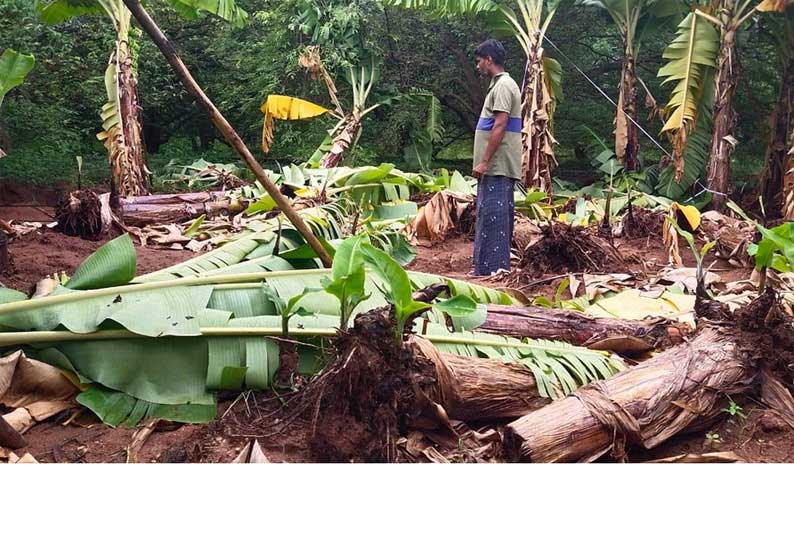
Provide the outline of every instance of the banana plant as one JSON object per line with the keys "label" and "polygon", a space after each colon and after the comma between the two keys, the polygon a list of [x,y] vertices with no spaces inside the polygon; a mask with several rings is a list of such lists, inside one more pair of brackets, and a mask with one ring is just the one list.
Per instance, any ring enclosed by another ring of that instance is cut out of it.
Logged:
{"label": "banana plant", "polygon": [[532,186],[551,194],[552,186],[552,172],[557,163],[553,148],[556,141],[553,135],[553,117],[557,102],[561,97],[561,68],[556,60],[544,55],[543,43],[546,32],[561,0],[516,0],[512,3],[505,0],[384,0],[385,5],[415,9],[426,9],[440,17],[459,16],[471,16],[484,17],[492,30],[515,36],[526,56],[526,66],[523,76],[524,81],[522,111],[522,131],[524,147],[523,174],[526,186]]}
{"label": "banana plant", "polygon": [[639,170],[640,166],[639,156],[640,148],[639,140],[638,119],[636,62],[641,48],[643,38],[680,13],[681,7],[679,0],[578,0],[577,4],[600,8],[608,13],[618,30],[622,41],[623,57],[617,109],[615,119],[615,154],[626,170],[630,172]]}
{"label": "banana plant", "polygon": [[368,299],[372,295],[365,292],[365,280],[366,276],[362,246],[369,241],[362,235],[351,237],[342,242],[335,254],[330,277],[323,277],[321,283],[325,291],[338,299],[340,306],[340,330],[346,330],[349,320],[357,306]]}
{"label": "banana plant", "polygon": [[[765,165],[761,175],[759,192],[762,196],[767,209],[772,208],[779,209],[786,220],[794,220],[794,173],[789,173],[794,167],[794,157],[788,151],[794,140],[789,138],[794,126],[794,3],[790,3],[779,13],[771,14],[763,20],[765,29],[776,45],[776,50],[780,67],[780,84],[778,97],[770,122],[770,132]],[[768,11],[775,6],[771,3],[758,6],[759,11]]]}
{"label": "banana plant", "polygon": [[781,273],[791,273],[794,269],[794,223],[786,222],[770,229],[765,227],[751,218],[734,202],[729,200],[726,205],[732,211],[749,223],[754,225],[762,236],[758,243],[751,243],[748,247],[748,254],[754,257],[755,267],[759,274],[759,293],[764,291],[766,287],[767,272],[770,268]]}
{"label": "banana plant", "polygon": [[[35,64],[35,60],[33,56],[19,53],[11,48],[4,50],[0,60],[0,108],[7,93],[15,87],[21,85],[27,75],[33,68]],[[0,158],[3,158],[6,154],[4,150],[0,147]]]}
{"label": "banana plant", "polygon": [[[666,52],[666,57],[673,61],[660,70],[660,76],[667,76],[667,81],[679,80],[667,109],[670,113],[665,129],[673,132],[674,148],[677,172],[676,179],[681,179],[683,172],[682,156],[686,147],[686,136],[694,127],[698,102],[706,92],[703,86],[711,83],[713,100],[713,126],[711,132],[706,176],[713,206],[717,211],[724,211],[728,196],[730,173],[730,158],[738,142],[733,134],[737,116],[732,106],[741,73],[738,59],[737,36],[748,20],[760,10],[784,11],[786,0],[765,0],[757,4],[754,0],[714,0],[693,5],[694,9],[679,26],[679,34]],[[716,33],[718,35],[716,52],[714,48]]]}
{"label": "banana plant", "polygon": [[[375,64],[375,60],[371,59],[367,67],[363,62],[360,66],[348,68],[346,77],[352,91],[352,106],[348,112],[343,114],[341,118],[315,152],[308,162],[323,168],[335,167],[339,165],[345,152],[355,147],[361,134],[362,127],[361,122],[365,116],[388,102],[380,102],[367,107],[367,101],[379,74]],[[328,93],[332,95],[331,86]]]}
{"label": "banana plant", "polygon": [[662,55],[669,62],[657,72],[663,84],[674,84],[670,100],[665,107],[665,123],[661,132],[670,135],[673,145],[673,175],[670,167],[662,171],[660,192],[666,197],[677,199],[699,178],[701,171],[697,166],[705,165],[708,157],[708,146],[711,130],[706,130],[712,119],[714,79],[720,42],[718,30],[711,20],[700,16],[700,10],[687,14],[678,26],[676,36]]}
{"label": "banana plant", "polygon": [[733,134],[736,122],[736,114],[733,107],[733,101],[741,73],[736,42],[736,37],[744,25],[756,12],[757,7],[752,0],[719,0],[713,16],[704,12],[700,16],[711,19],[720,28],[720,46],[714,91],[715,97],[713,127],[710,149],[710,155],[707,173],[708,187],[713,193],[712,205],[717,211],[724,211],[728,198],[730,175],[730,159],[737,143]]}
{"label": "banana plant", "polygon": [[[132,40],[131,14],[122,0],[36,0],[35,6],[41,20],[47,24],[59,24],[72,18],[87,15],[104,15],[113,27],[116,36],[113,50],[110,56],[104,79],[108,99],[100,113],[103,130],[96,136],[107,148],[112,181],[111,190],[121,196],[135,196],[148,193],[148,178],[151,174],[145,160],[135,67],[136,62]],[[245,11],[236,6],[234,0],[166,0],[171,7],[188,19],[194,19],[206,12],[216,15],[236,25],[243,25],[248,17]]]}

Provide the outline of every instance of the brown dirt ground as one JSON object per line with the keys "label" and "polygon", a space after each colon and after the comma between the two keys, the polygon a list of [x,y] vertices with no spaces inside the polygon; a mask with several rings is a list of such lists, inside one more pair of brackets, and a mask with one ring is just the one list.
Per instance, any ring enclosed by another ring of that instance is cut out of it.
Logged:
{"label": "brown dirt ground", "polygon": [[[85,258],[102,245],[105,241],[89,241],[74,237],[69,237],[49,229],[44,228],[10,241],[8,248],[11,259],[11,267],[0,272],[0,282],[7,287],[31,293],[37,281],[50,274],[63,271],[70,275]],[[143,247],[137,246],[137,266],[138,274],[148,273],[181,262],[196,255],[189,250],[174,250],[149,246]],[[4,208],[0,208],[0,219],[5,217]]]}
{"label": "brown dirt ground", "polygon": [[[250,438],[257,438],[270,462],[308,462],[308,424],[299,420],[292,420],[273,408],[275,401],[271,393],[224,396],[219,406],[219,420],[205,426],[162,423],[148,439],[138,455],[140,462],[230,462]],[[684,453],[701,453],[713,451],[732,451],[750,462],[794,462],[794,431],[780,425],[759,405],[748,398],[733,397],[743,406],[747,419],[727,416],[713,428],[688,435],[680,435],[652,451],[634,450],[632,460],[641,461]],[[77,419],[65,426],[66,414],[38,424],[25,434],[30,446],[15,453],[29,452],[41,462],[126,462],[126,449],[134,433],[131,429],[109,427],[100,423],[89,413],[82,413]],[[0,275],[0,281],[10,287],[27,290],[46,274],[58,271],[72,272],[83,259],[102,243],[66,237],[50,230],[40,234],[35,233],[13,241],[9,246],[15,262],[13,270]],[[471,267],[472,242],[466,237],[456,236],[435,247],[418,249],[417,258],[408,268],[477,282],[487,286],[498,287],[499,283],[487,278],[472,278],[466,276]],[[652,273],[665,265],[666,256],[658,238],[616,241],[616,246],[623,255],[636,255],[629,267],[634,272]],[[190,252],[138,247],[139,272],[147,272],[190,258]],[[559,279],[531,285],[526,293],[547,295],[553,292]],[[724,270],[716,268],[725,281],[746,278],[750,270]],[[267,425],[254,432],[250,431],[252,419],[267,420]],[[707,441],[706,433],[718,433],[719,441]],[[685,263],[691,264],[690,255],[685,254]]]}

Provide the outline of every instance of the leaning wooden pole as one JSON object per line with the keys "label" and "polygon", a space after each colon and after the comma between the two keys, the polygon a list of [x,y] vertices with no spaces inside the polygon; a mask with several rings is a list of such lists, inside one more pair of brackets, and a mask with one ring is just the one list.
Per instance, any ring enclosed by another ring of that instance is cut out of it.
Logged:
{"label": "leaning wooden pole", "polygon": [[207,112],[211,121],[242,158],[248,167],[263,185],[276,204],[314,250],[327,268],[333,263],[331,257],[310,229],[300,217],[269,177],[234,129],[196,82],[171,43],[141,4],[140,0],[122,0],[141,26],[158,47],[186,89]]}

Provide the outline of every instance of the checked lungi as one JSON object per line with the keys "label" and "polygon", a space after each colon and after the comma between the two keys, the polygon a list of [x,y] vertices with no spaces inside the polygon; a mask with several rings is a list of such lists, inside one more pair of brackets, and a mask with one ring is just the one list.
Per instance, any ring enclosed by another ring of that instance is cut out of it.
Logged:
{"label": "checked lungi", "polygon": [[512,240],[514,223],[514,179],[502,176],[482,176],[477,187],[476,212],[476,227],[474,251],[474,271],[476,275],[488,275],[500,269],[510,269],[510,252]]}

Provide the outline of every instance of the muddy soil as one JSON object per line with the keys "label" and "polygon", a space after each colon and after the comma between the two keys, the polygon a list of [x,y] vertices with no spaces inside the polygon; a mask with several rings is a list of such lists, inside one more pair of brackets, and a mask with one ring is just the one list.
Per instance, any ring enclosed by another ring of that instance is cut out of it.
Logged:
{"label": "muddy soil", "polygon": [[[139,462],[229,462],[235,458],[250,439],[256,438],[270,462],[309,462],[311,424],[278,408],[278,402],[272,393],[247,394],[225,397],[219,406],[219,419],[205,426],[162,424],[148,439],[138,455]],[[732,451],[749,462],[794,462],[794,432],[760,405],[747,398],[733,397],[742,406],[745,417],[726,414],[725,419],[713,427],[693,434],[679,436],[650,452],[635,449],[631,456],[635,462],[686,453],[702,453],[714,451]],[[29,452],[41,462],[124,462],[134,430],[104,426],[89,413],[83,413],[78,419],[65,426],[66,416],[40,423],[25,434],[30,446],[17,452]],[[82,260],[103,243],[68,237],[49,230],[14,240],[10,245],[15,267],[0,276],[0,283],[26,291],[42,277],[57,270],[71,273]],[[408,269],[446,275],[494,287],[503,286],[497,279],[466,277],[471,268],[472,242],[465,236],[455,236],[432,248],[419,247],[417,257]],[[654,237],[627,240],[615,239],[615,246],[624,256],[631,272],[651,275],[666,265],[667,257],[659,237]],[[191,252],[138,247],[138,273],[144,273],[191,258]],[[524,288],[528,294],[550,295],[561,278],[551,274]],[[719,272],[724,282],[749,277],[750,269],[731,269],[718,263],[713,271]],[[682,251],[685,264],[692,265],[691,256]],[[351,428],[339,427],[341,433]]]}
{"label": "muddy soil", "polygon": [[[11,259],[11,266],[0,273],[0,283],[9,288],[31,293],[37,281],[52,273],[63,272],[71,275],[85,258],[102,245],[105,241],[89,241],[76,237],[69,237],[47,228],[43,228],[35,232],[23,236],[10,242],[8,248]],[[137,274],[147,273],[193,258],[196,254],[188,250],[173,250],[165,248],[136,246],[137,256]]]}

